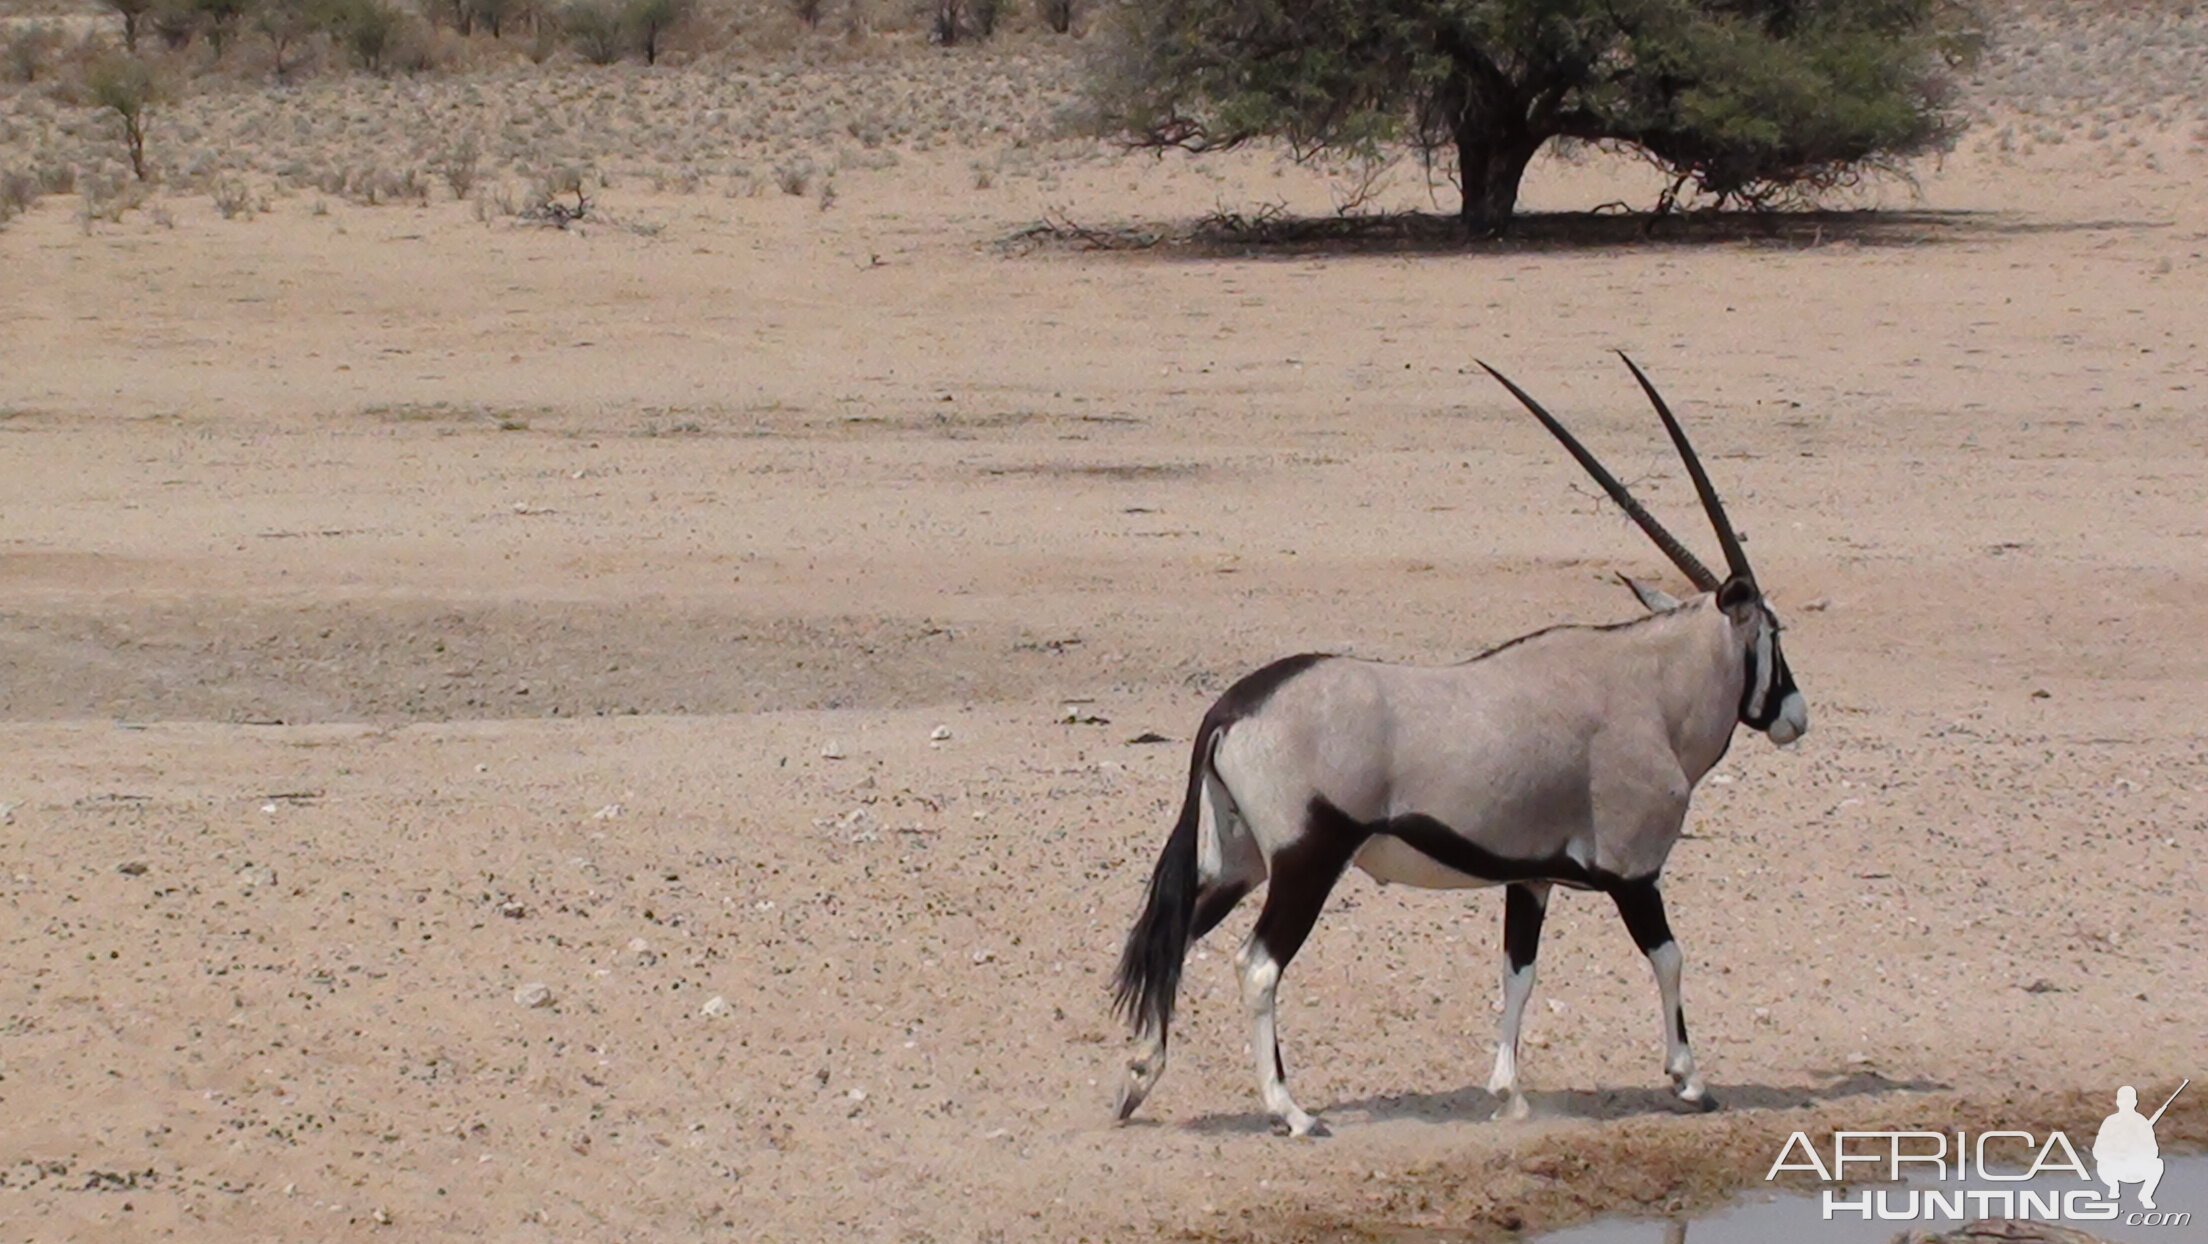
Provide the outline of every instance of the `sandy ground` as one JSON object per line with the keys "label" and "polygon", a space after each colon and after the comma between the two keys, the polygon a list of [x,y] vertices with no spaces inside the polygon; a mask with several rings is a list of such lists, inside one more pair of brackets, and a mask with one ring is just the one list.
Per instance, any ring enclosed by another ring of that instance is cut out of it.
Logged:
{"label": "sandy ground", "polygon": [[[1251,157],[1208,166],[1094,159],[982,193],[964,152],[842,174],[837,200],[607,191],[600,208],[632,226],[561,231],[477,220],[464,203],[374,208],[299,193],[236,221],[185,195],[88,231],[50,200],[0,233],[0,899],[0,1236],[10,1239],[976,1240],[1486,1238],[1613,1208],[1661,1210],[1758,1177],[1793,1128],[1951,1123],[2092,1129],[2114,1087],[2202,1074],[2208,767],[2208,424],[2202,417],[2207,160],[2179,137],[2159,146],[1974,147],[1927,176],[1916,216],[1804,237],[1445,254],[1129,255],[994,246],[1051,207],[1099,221],[1177,217],[1278,196],[1323,209],[1327,188]],[[1183,783],[1184,740],[1213,692],[1273,655],[1316,648],[1449,661],[1541,624],[1630,617],[1613,570],[1663,577],[1658,559],[1470,362],[1485,356],[1543,394],[1685,531],[1692,497],[1608,348],[1631,348],[1689,416],[1782,612],[1815,729],[1793,753],[1744,737],[1704,789],[1668,875],[1698,1053],[1728,1112],[1687,1118],[1666,1108],[1647,972],[1602,902],[1566,896],[1550,923],[1525,1068],[1542,1118],[1521,1127],[1487,1121],[1500,898],[1343,885],[1283,992],[1287,1063],[1331,1140],[1277,1140],[1257,1109],[1226,959],[1247,911],[1196,952],[1172,1071],[1134,1128],[1105,1126],[1121,1037],[1104,1010],[1106,977]],[[1578,208],[1644,189],[1614,167],[1545,163],[1531,205]],[[2208,1141],[2198,1095],[2164,1122],[2164,1141]]]}

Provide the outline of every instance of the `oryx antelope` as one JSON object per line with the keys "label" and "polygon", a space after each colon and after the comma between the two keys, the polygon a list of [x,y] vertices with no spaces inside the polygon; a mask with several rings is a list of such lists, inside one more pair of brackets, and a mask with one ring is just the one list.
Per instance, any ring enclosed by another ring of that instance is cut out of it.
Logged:
{"label": "oryx antelope", "polygon": [[1788,745],[1807,730],[1807,710],[1780,649],[1780,623],[1763,598],[1725,511],[1681,428],[1650,380],[1625,358],[1679,451],[1724,553],[1729,574],[1721,580],[1665,530],[1555,418],[1501,373],[1486,369],[1528,408],[1700,591],[1684,602],[1626,579],[1651,615],[1613,626],[1558,626],[1516,639],[1459,665],[1411,666],[1324,655],[1290,656],[1241,679],[1210,707],[1195,736],[1185,804],[1153,872],[1117,969],[1115,999],[1139,1038],[1117,1098],[1123,1121],[1155,1086],[1166,1067],[1169,1029],[1186,950],[1261,883],[1270,883],[1252,933],[1235,956],[1262,1101],[1292,1135],[1309,1134],[1318,1122],[1290,1097],[1276,1031],[1276,989],[1338,879],[1351,863],[1379,881],[1439,889],[1505,885],[1503,1011],[1490,1090],[1504,1101],[1497,1117],[1524,1117],[1516,1047],[1552,885],[1607,893],[1656,976],[1666,1045],[1665,1067],[1680,1100],[1714,1109],[1690,1050],[1680,999],[1681,955],[1668,926],[1658,880],[1698,781],[1725,753],[1738,723]]}

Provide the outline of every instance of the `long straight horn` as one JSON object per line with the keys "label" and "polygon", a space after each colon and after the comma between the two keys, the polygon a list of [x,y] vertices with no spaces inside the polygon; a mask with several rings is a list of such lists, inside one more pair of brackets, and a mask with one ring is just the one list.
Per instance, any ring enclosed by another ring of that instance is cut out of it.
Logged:
{"label": "long straight horn", "polygon": [[1681,456],[1717,536],[1731,574],[1753,581],[1753,574],[1743,550],[1720,500],[1682,428],[1653,384],[1632,359],[1621,350],[1617,352],[1653,404]]}
{"label": "long straight horn", "polygon": [[1720,580],[1659,523],[1626,489],[1566,428],[1527,393],[1497,370],[1483,361],[1479,364],[1538,418],[1606,492],[1700,590],[1711,591],[1720,587]]}

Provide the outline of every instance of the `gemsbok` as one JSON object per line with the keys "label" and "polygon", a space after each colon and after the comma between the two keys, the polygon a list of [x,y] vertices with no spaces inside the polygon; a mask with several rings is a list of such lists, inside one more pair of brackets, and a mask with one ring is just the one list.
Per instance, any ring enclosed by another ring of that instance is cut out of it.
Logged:
{"label": "gemsbok", "polygon": [[1678,421],[1640,367],[1624,358],[1677,447],[1723,551],[1729,573],[1721,580],[1658,523],[1560,422],[1502,373],[1480,364],[1543,424],[1700,591],[1683,601],[1626,578],[1649,615],[1611,626],[1561,625],[1526,635],[1459,664],[1420,667],[1313,653],[1282,659],[1236,682],[1207,711],[1195,735],[1185,801],[1153,872],[1115,974],[1115,1003],[1138,1037],[1117,1100],[1123,1122],[1154,1088],[1166,1067],[1169,1030],[1186,952],[1261,883],[1270,883],[1252,932],[1234,956],[1262,1101],[1292,1136],[1309,1135],[1319,1123],[1289,1095],[1276,1027],[1277,987],[1341,875],[1353,864],[1380,882],[1441,889],[1505,885],[1503,1011],[1489,1090],[1503,1100],[1496,1117],[1526,1117],[1516,1049],[1550,889],[1558,885],[1608,894],[1657,979],[1667,1072],[1678,1099],[1703,1109],[1715,1108],[1691,1054],[1680,998],[1681,954],[1668,925],[1658,880],[1698,782],[1725,753],[1739,723],[1787,746],[1807,730],[1807,709],[1780,648],[1781,623],[1763,597],[1727,515]]}

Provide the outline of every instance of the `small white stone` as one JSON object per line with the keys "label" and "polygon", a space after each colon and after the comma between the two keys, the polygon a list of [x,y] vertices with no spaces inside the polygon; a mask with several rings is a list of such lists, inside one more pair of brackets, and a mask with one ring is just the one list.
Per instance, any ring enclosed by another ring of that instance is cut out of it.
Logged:
{"label": "small white stone", "polygon": [[930,734],[931,739],[938,742],[949,740],[953,735],[948,725],[938,725]]}
{"label": "small white stone", "polygon": [[846,759],[847,753],[840,742],[835,740],[830,740],[822,748],[820,754],[823,758],[834,760]]}
{"label": "small white stone", "polygon": [[863,1089],[855,1088],[848,1091],[847,1095],[849,1099],[855,1102],[862,1102],[866,1100],[868,1095]]}
{"label": "small white stone", "polygon": [[621,815],[624,809],[621,803],[612,803],[602,807],[592,814],[593,819],[606,820],[615,818]]}
{"label": "small white stone", "polygon": [[729,1014],[732,1009],[731,1004],[722,996],[716,995],[708,1000],[700,1009],[700,1015],[707,1018],[715,1018]]}
{"label": "small white stone", "polygon": [[974,964],[984,964],[994,961],[996,957],[994,950],[982,949],[972,952],[971,959]]}
{"label": "small white stone", "polygon": [[552,991],[547,984],[540,982],[529,982],[517,989],[513,997],[516,1004],[533,1009],[549,1006],[552,1001]]}

